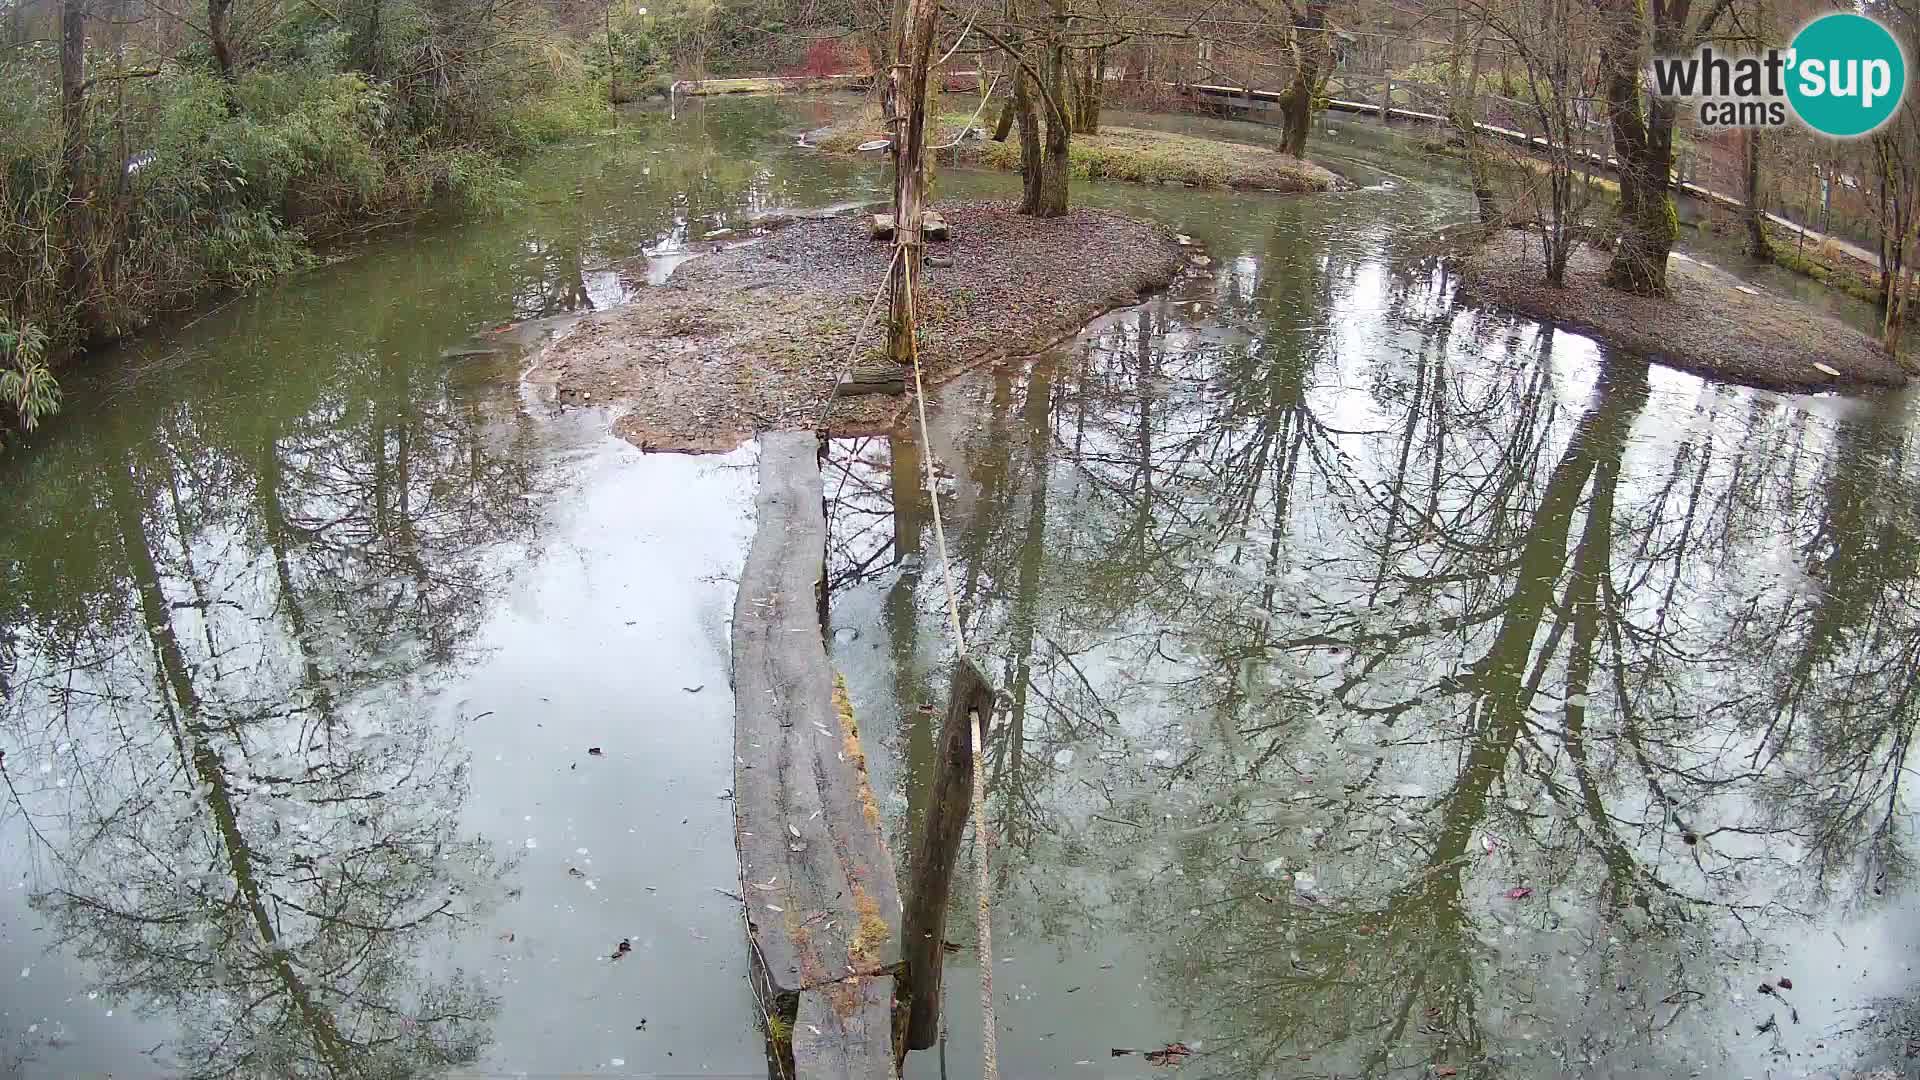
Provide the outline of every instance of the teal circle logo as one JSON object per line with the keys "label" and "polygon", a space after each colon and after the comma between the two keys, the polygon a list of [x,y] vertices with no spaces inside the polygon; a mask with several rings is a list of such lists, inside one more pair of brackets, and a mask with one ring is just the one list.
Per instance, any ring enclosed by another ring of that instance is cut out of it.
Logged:
{"label": "teal circle logo", "polygon": [[1807,23],[1793,39],[1789,56],[1788,99],[1799,118],[1819,134],[1843,138],[1867,135],[1882,126],[1900,106],[1905,90],[1906,63],[1903,51],[1894,36],[1877,21],[1857,13],[1834,13]]}

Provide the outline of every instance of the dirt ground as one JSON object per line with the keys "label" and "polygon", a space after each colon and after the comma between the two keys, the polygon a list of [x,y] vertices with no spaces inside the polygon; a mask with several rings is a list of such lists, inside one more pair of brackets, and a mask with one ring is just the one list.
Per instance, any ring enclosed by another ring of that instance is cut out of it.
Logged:
{"label": "dirt ground", "polygon": [[[564,404],[615,407],[615,431],[646,450],[725,451],[759,431],[828,429],[848,434],[888,429],[910,400],[906,395],[831,396],[852,355],[860,365],[884,359],[884,307],[855,347],[856,336],[882,283],[893,246],[868,239],[864,216],[852,215],[789,223],[763,238],[690,261],[661,286],[642,289],[630,303],[586,317],[535,357],[526,378]],[[1097,315],[1170,283],[1198,255],[1162,227],[1086,208],[1047,222],[1019,215],[1009,203],[941,204],[955,239],[928,244],[929,263],[922,272],[920,353],[925,374],[936,382],[992,360],[1036,352],[1073,333]]]}
{"label": "dirt ground", "polygon": [[[1555,289],[1544,284],[1539,237],[1507,229],[1459,262],[1467,292],[1535,317],[1563,324],[1673,367],[1745,385],[1792,391],[1904,385],[1909,373],[1870,336],[1791,299],[1752,289],[1727,273],[1678,255],[1669,262],[1670,299],[1637,298],[1602,285],[1609,253],[1588,247],[1578,249],[1568,264],[1566,289]],[[1837,378],[1817,369],[1816,362],[1839,371]]]}

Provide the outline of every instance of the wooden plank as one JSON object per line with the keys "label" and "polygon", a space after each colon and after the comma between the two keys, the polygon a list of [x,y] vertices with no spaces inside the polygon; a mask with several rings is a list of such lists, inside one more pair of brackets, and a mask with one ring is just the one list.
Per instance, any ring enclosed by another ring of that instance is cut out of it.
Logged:
{"label": "wooden plank", "polygon": [[935,766],[934,789],[914,856],[907,911],[903,919],[904,995],[909,1003],[905,1048],[915,1051],[932,1047],[938,1035],[943,972],[945,929],[954,871],[971,806],[973,768],[972,726],[989,724],[994,704],[994,690],[970,659],[963,657],[956,663]]}
{"label": "wooden plank", "polygon": [[859,977],[801,991],[793,1029],[793,1050],[796,1076],[838,1080],[859,1080],[895,1076],[892,1043],[892,978],[883,977]]}
{"label": "wooden plank", "polygon": [[[883,842],[855,721],[828,665],[820,619],[826,531],[817,437],[811,433],[784,432],[762,435],[756,531],[735,599],[733,657],[736,704],[735,820],[756,981],[769,1013],[793,1023],[810,990],[859,981],[850,976],[888,976],[898,960],[900,901],[891,858]],[[849,1044],[822,1061],[869,1062],[873,1055]],[[827,1075],[802,1058],[795,1042],[795,1076]],[[831,1028],[850,1038],[867,1030],[862,1023]],[[882,1038],[880,1059],[891,1062],[890,1040]],[[879,1079],[883,1071],[858,1074]]]}

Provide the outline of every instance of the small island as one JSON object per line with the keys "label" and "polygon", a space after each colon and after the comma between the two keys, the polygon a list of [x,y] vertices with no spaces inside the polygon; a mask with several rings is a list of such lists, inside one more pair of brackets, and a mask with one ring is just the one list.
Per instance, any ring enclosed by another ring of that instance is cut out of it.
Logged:
{"label": "small island", "polygon": [[[1109,180],[1286,193],[1311,193],[1338,190],[1351,186],[1337,174],[1320,165],[1270,147],[1166,131],[1101,124],[1095,132],[1074,132],[1068,152],[1069,168],[1075,179]],[[1009,172],[1021,170],[1021,148],[1017,137],[992,138],[971,113],[941,112],[935,119],[933,141],[941,164],[984,167]],[[808,144],[826,152],[847,154],[888,137],[879,112],[868,108],[807,135]],[[883,155],[872,155],[877,163],[887,160]]]}
{"label": "small island", "polygon": [[1896,387],[1907,383],[1908,373],[1878,340],[1803,302],[1765,292],[1745,284],[1728,272],[1676,253],[1668,264],[1669,296],[1639,296],[1607,287],[1608,252],[1587,244],[1575,245],[1567,262],[1564,287],[1552,287],[1543,279],[1541,241],[1536,231],[1501,228],[1468,247],[1456,260],[1463,290],[1473,297],[1588,334],[1606,343],[1677,369],[1754,387],[1786,391]]}
{"label": "small island", "polygon": [[[841,216],[793,221],[684,265],[662,286],[641,289],[631,302],[587,317],[542,350],[526,377],[564,404],[617,407],[616,432],[646,450],[721,451],[766,430],[815,430],[829,424],[837,434],[884,430],[903,406],[897,395],[834,398],[836,385],[855,363],[884,362],[885,305],[863,335],[860,331],[887,274],[895,246],[870,239],[870,217],[853,211]],[[1165,227],[1102,211],[1079,208],[1054,220],[1022,216],[1007,202],[942,203],[951,239],[928,244],[921,280],[919,351],[926,377],[938,381],[995,360],[1037,352],[1077,331],[1092,318],[1167,285],[1200,256]]]}

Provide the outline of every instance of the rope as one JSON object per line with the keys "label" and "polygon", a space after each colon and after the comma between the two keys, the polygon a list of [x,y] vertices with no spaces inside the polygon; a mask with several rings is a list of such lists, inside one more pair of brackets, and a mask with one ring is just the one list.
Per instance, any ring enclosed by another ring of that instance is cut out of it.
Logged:
{"label": "rope", "polygon": [[[990,717],[969,716],[972,751],[972,814],[975,837],[974,854],[976,901],[977,954],[980,968],[980,999],[982,1014],[982,1080],[998,1080],[997,1053],[997,1025],[993,983],[993,954],[991,938],[991,895],[989,873],[992,837],[985,813],[985,777],[982,727]],[[933,455],[925,406],[925,392],[917,346],[917,332],[908,340],[915,385],[915,397],[925,476],[947,598],[949,618],[958,658],[965,660],[966,647],[933,468]],[[908,322],[917,329],[917,310],[914,290],[907,290]]]}
{"label": "rope", "polygon": [[955,639],[957,657],[966,658],[966,644],[959,614],[951,562],[945,539],[937,487],[933,470],[933,455],[925,406],[925,393],[917,347],[917,307],[915,294],[910,289],[907,299],[909,323],[916,328],[916,333],[910,336],[909,346],[915,383],[915,400],[923,450],[923,466],[929,495],[937,547],[941,559],[944,584],[947,596],[951,631]]}
{"label": "rope", "polygon": [[980,965],[980,994],[982,1013],[982,1080],[997,1080],[997,1028],[993,987],[989,861],[991,836],[984,812],[983,742],[979,722],[970,722],[973,751],[972,805],[976,838],[975,855],[975,881],[977,904],[977,948]]}
{"label": "rope", "polygon": [[961,129],[961,133],[952,142],[928,148],[937,151],[954,148],[962,142],[983,113],[986,106],[991,99],[992,91],[996,87],[999,75],[997,72],[989,85],[980,105],[967,124]]}
{"label": "rope", "polygon": [[853,362],[861,340],[873,320],[881,299],[887,295],[893,270],[900,259],[901,249],[897,246],[880,285],[861,325],[852,339],[847,356],[833,386],[829,388],[819,419],[814,426],[814,430],[821,431],[825,428],[827,418],[836,400],[837,387],[842,377],[851,374]]}
{"label": "rope", "polygon": [[[970,715],[969,725],[972,744],[972,814],[975,836],[974,856],[977,909],[976,915],[982,1016],[982,1080],[998,1080],[996,1011],[992,984],[991,903],[989,872],[992,835],[985,816],[985,781],[982,727],[988,718]],[[916,409],[923,453],[923,464],[948,607],[949,622],[958,658],[966,658],[966,643],[959,612],[951,560],[947,545],[933,465],[933,455],[925,406],[925,391],[915,333],[908,339],[913,371]],[[893,258],[849,350],[845,366],[849,372],[859,344],[896,272],[901,272],[906,245],[896,244]],[[916,290],[907,288],[908,322],[917,328]],[[822,429],[835,400],[830,392],[816,429]],[[916,280],[910,272],[907,279],[910,285]],[[895,222],[897,236],[902,223]]]}

